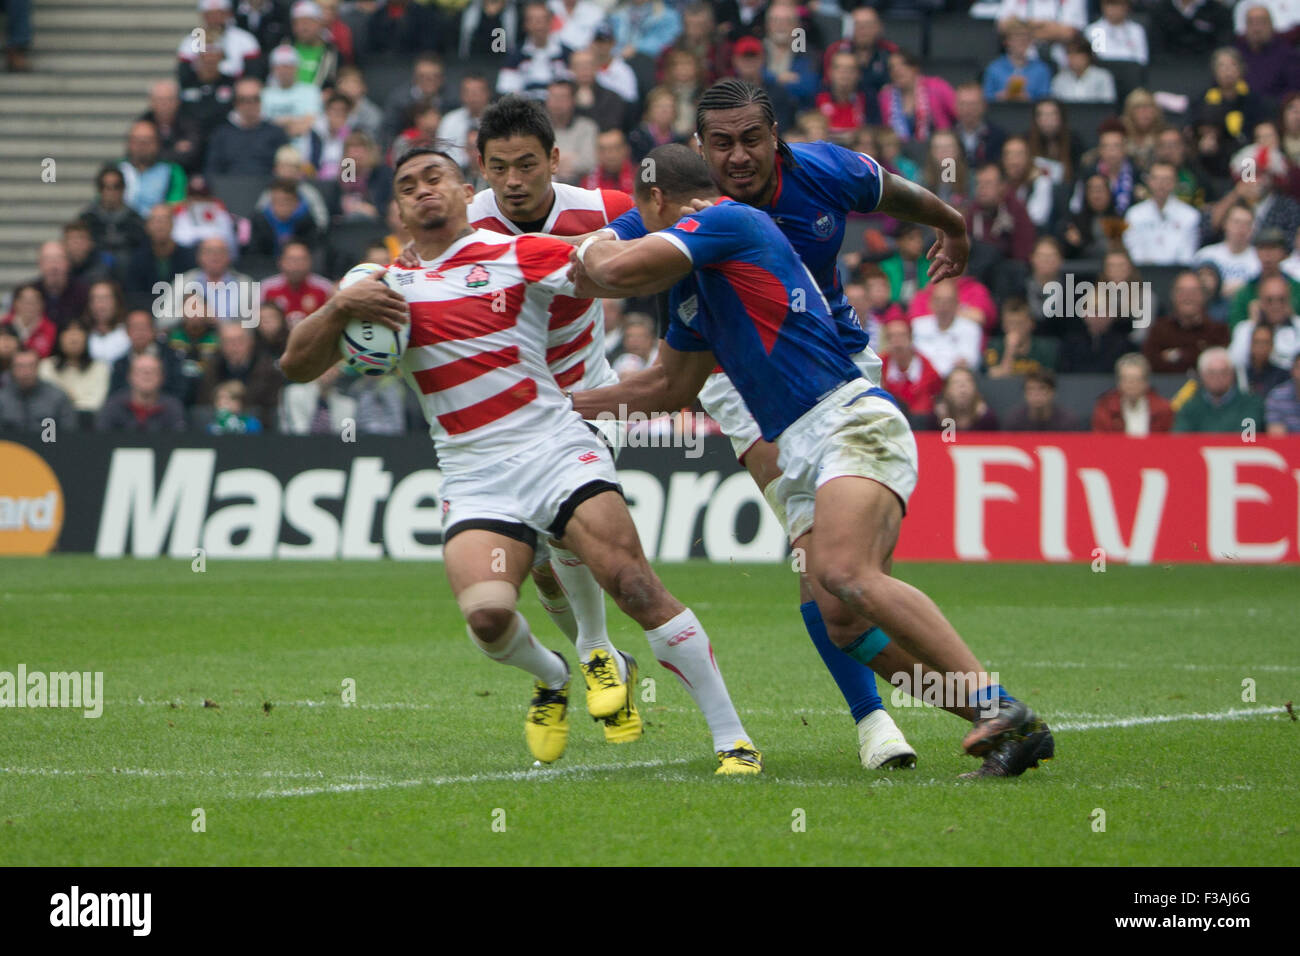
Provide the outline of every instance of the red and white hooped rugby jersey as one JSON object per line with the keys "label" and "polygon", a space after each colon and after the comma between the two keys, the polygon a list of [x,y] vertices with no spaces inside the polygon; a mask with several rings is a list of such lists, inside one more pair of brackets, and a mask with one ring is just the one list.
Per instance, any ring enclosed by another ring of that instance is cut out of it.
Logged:
{"label": "red and white hooped rugby jersey", "polygon": [[409,305],[411,320],[409,342],[399,368],[418,396],[437,449],[440,467],[446,475],[476,470],[524,450],[554,432],[567,415],[581,421],[548,370],[548,328],[551,306],[557,296],[573,293],[568,275],[572,245],[543,235],[509,236],[477,229],[451,245],[438,259],[423,261],[418,269],[389,268]]}
{"label": "red and white hooped rugby jersey", "polygon": [[[619,381],[606,358],[604,342],[604,315],[601,300],[581,299],[557,294],[551,306],[549,318],[548,350],[552,355],[550,369],[561,389],[592,389]],[[627,194],[613,190],[585,189],[557,182],[552,184],[556,196],[551,211],[539,233],[560,236],[582,235],[601,228],[633,207],[632,199]],[[476,194],[469,207],[468,219],[472,226],[508,235],[523,235],[518,226],[502,213],[491,188]]]}

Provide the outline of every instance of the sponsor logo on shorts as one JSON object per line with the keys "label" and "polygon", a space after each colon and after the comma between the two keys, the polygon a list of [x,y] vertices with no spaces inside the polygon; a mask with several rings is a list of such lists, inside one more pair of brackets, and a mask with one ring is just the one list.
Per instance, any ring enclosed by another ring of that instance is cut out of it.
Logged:
{"label": "sponsor logo on shorts", "polygon": [[578,461],[588,464],[593,463],[600,460],[600,455],[596,452],[590,451],[583,454],[578,457]]}
{"label": "sponsor logo on shorts", "polygon": [[669,638],[667,642],[667,646],[675,646],[683,642],[696,635],[697,631],[692,627],[688,627]]}

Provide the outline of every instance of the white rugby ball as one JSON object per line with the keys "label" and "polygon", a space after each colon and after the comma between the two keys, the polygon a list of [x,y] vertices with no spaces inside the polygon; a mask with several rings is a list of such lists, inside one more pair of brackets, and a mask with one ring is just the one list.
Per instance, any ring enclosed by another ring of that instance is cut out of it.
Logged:
{"label": "white rugby ball", "polygon": [[[408,324],[396,331],[365,318],[349,318],[340,339],[340,348],[345,364],[360,373],[374,376],[386,374],[396,368],[407,346],[410,328]],[[376,273],[382,273],[384,282],[395,291],[401,293],[396,278],[386,266],[373,263],[362,263],[349,270],[339,283],[339,289],[346,288]]]}

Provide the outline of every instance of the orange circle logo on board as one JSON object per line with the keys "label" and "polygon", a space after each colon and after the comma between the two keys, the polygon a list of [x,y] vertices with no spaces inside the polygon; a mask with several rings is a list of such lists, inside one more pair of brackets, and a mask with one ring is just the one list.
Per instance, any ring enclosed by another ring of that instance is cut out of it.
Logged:
{"label": "orange circle logo on board", "polygon": [[54,472],[41,456],[24,446],[12,442],[0,441],[0,555],[43,555],[52,550],[59,536],[64,518],[64,502],[61,486]]}

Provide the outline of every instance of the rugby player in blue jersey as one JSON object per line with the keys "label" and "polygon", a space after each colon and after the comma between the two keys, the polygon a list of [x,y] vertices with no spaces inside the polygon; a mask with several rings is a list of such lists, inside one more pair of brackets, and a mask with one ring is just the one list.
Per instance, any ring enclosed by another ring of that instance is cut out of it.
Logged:
{"label": "rugby player in blue jersey", "polygon": [[[638,180],[636,202],[645,229],[662,230],[628,242],[592,235],[575,252],[581,293],[609,297],[649,294],[671,288],[668,326],[656,365],[613,386],[577,393],[574,404],[584,416],[681,407],[700,395],[719,363],[775,457],[764,492],[809,560],[804,582],[834,646],[858,662],[871,665],[882,654],[863,622],[880,624],[911,658],[951,678],[967,675],[969,698],[944,703],[974,711],[974,725],[962,743],[967,753],[986,758],[975,776],[1014,776],[1054,755],[1054,741],[1044,721],[995,683],[933,602],[916,588],[889,576],[893,550],[916,478],[916,446],[905,417],[855,357],[819,280],[771,218],[721,192],[702,159],[684,146],[664,146],[651,151],[653,176]],[[849,152],[874,178],[872,208],[937,227],[940,237],[931,251],[933,276],[960,275],[969,251],[963,222],[953,210],[925,191],[879,169],[871,158]],[[757,173],[744,167],[754,135],[776,134],[772,124],[749,130],[742,116],[711,117],[702,126],[706,154],[718,122],[733,141],[726,171],[752,192]],[[698,210],[678,219],[686,203]]]}

